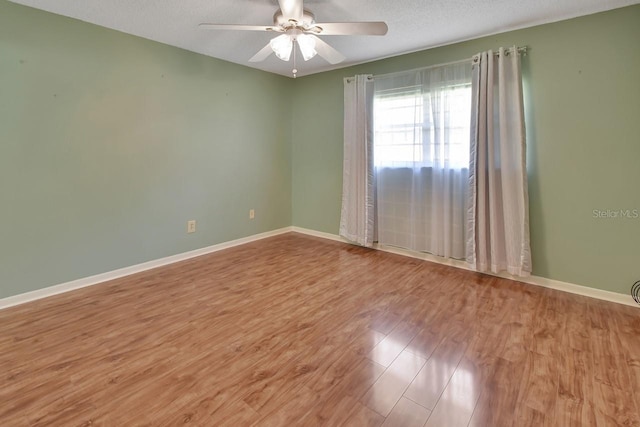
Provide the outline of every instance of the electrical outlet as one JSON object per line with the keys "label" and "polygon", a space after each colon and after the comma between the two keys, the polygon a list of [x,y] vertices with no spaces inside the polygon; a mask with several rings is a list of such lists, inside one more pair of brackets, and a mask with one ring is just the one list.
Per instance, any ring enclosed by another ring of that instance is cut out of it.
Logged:
{"label": "electrical outlet", "polygon": [[189,220],[187,223],[187,233],[194,233],[196,230],[196,220]]}
{"label": "electrical outlet", "polygon": [[249,217],[250,219],[254,219],[255,217],[255,211],[254,209],[250,209],[249,213]]}

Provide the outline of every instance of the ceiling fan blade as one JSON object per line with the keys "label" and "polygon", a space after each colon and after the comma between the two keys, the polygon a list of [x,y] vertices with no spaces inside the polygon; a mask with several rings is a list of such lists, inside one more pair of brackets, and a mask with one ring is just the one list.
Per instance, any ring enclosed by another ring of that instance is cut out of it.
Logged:
{"label": "ceiling fan blade", "polygon": [[251,58],[250,57],[249,62],[259,62],[263,61],[273,53],[273,49],[271,47],[270,43],[269,43],[257,53]]}
{"label": "ceiling fan blade", "polygon": [[[312,33],[326,35],[385,35],[388,31],[388,25],[384,22],[345,22],[341,23],[317,23],[311,28],[309,32]],[[322,31],[314,31],[315,28],[320,28]]]}
{"label": "ceiling fan blade", "polygon": [[199,24],[199,28],[203,29],[212,30],[230,30],[253,31],[280,31],[279,27],[263,26],[244,25],[228,24],[221,24],[203,23]]}
{"label": "ceiling fan blade", "polygon": [[328,44],[318,37],[313,35],[309,36],[314,38],[316,43],[315,48],[319,56],[320,56],[326,60],[331,64],[337,64],[345,60],[345,57],[339,52]]}
{"label": "ceiling fan blade", "polygon": [[285,20],[294,20],[300,22],[302,21],[303,13],[303,0],[278,0],[279,5]]}

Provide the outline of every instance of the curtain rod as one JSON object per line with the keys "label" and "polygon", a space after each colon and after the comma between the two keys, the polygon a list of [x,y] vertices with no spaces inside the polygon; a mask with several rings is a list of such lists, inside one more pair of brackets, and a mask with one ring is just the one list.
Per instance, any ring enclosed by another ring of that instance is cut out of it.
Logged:
{"label": "curtain rod", "polygon": [[[426,70],[434,68],[452,65],[467,62],[477,62],[477,54],[469,58],[459,60],[441,64],[437,64],[429,66],[416,68],[412,69],[395,72],[376,75],[370,75],[366,78],[369,80],[374,80],[375,77],[388,77],[399,74],[418,71]],[[526,55],[529,46],[513,46],[506,49],[505,52],[511,52],[514,48],[519,53]],[[350,84],[354,79],[350,77],[346,79]],[[499,56],[499,52],[494,52],[494,56]]]}

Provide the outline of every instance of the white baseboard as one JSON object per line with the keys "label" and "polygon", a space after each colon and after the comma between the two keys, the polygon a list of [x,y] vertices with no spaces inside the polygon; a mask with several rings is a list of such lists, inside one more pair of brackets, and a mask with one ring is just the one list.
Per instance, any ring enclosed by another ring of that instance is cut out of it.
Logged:
{"label": "white baseboard", "polygon": [[[293,231],[299,233],[350,244],[352,243],[337,235],[293,226],[279,229],[242,238],[163,258],[68,282],[21,294],[0,299],[0,310],[6,308],[70,291],[94,285],[140,272],[167,265],[225,249],[270,237]],[[506,274],[495,275],[495,276],[530,284],[626,305],[639,307],[630,295],[622,294],[536,276],[532,276],[525,278],[516,277]],[[411,251],[384,245],[375,245],[374,249],[473,271],[466,262],[439,257],[430,254]]]}
{"label": "white baseboard", "polygon": [[[622,294],[598,289],[576,284],[564,282],[543,277],[536,276],[522,277],[517,277],[506,274],[499,274],[483,273],[507,279],[566,292],[598,299],[636,307],[640,307],[633,299],[630,295]],[[462,261],[435,256],[430,254],[412,251],[390,246],[374,244],[374,249],[442,264],[473,271],[466,262]],[[346,243],[353,243],[337,235],[293,226],[292,231],[303,234]]]}
{"label": "white baseboard", "polygon": [[94,285],[133,274],[185,260],[218,251],[240,245],[270,237],[286,233],[292,231],[292,226],[283,228],[246,237],[202,248],[179,254],[111,271],[32,291],[21,294],[0,299],[0,310],[6,308],[70,291]]}

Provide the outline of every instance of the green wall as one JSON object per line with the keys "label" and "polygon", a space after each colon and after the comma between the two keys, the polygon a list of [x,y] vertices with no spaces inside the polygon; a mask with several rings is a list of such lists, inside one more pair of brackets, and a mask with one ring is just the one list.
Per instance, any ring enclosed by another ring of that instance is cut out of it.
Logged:
{"label": "green wall", "polygon": [[[272,102],[287,93],[292,80],[221,61],[100,27],[0,0],[0,298],[291,225],[291,110],[288,102]],[[197,220],[197,233],[186,234],[186,222],[191,219]],[[247,213],[254,207],[257,217],[251,222]]]}
{"label": "green wall", "polygon": [[[640,5],[457,44],[293,80],[247,68],[0,0],[0,298],[290,225],[338,234],[342,178],[342,78],[359,73],[379,74],[452,61],[498,46],[525,45],[531,49],[523,62],[526,93],[531,226],[534,271],[536,275],[627,294],[632,282],[640,279],[640,219],[594,219],[593,210],[640,209],[640,167],[640,79],[636,78],[640,69]],[[186,235],[186,220],[197,219],[198,232]],[[250,208],[256,209],[256,220],[247,218]]]}
{"label": "green wall", "polygon": [[640,209],[640,20],[640,5],[493,36],[297,79],[293,112],[293,225],[338,234],[341,197],[343,94],[343,77],[366,73],[380,74],[453,61],[469,57],[480,51],[511,45],[527,46],[531,49],[522,62],[526,95],[531,239],[535,275],[621,293],[628,293],[633,282],[640,279],[640,219],[594,218],[594,210]]}

